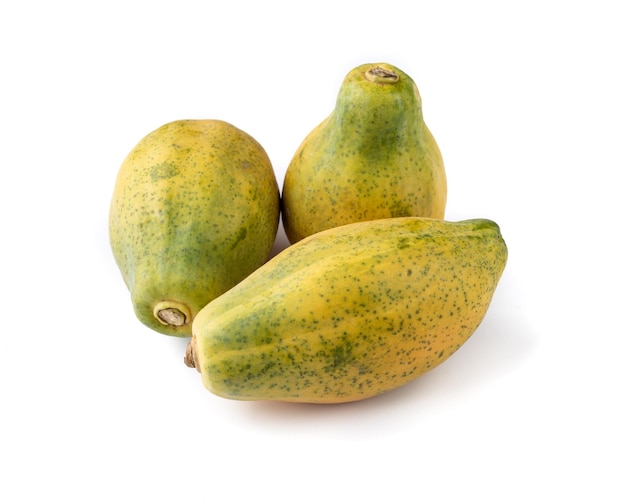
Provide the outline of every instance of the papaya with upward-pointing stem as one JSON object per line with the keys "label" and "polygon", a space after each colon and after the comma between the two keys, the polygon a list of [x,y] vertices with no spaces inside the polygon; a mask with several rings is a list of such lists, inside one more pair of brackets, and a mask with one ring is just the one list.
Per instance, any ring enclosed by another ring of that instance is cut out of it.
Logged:
{"label": "papaya with upward-pointing stem", "polygon": [[407,216],[444,219],[447,196],[447,181],[442,155],[434,137],[424,121],[420,92],[411,77],[395,66],[385,63],[359,65],[347,74],[339,90],[335,107],[331,114],[309,133],[298,148],[286,170],[282,193],[282,217],[286,235],[291,243],[325,229],[358,221]]}

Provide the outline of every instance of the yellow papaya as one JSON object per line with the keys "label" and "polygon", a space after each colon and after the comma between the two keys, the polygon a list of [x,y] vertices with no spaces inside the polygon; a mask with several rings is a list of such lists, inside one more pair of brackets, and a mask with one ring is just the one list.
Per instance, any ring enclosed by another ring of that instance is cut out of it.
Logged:
{"label": "yellow papaya", "polygon": [[202,307],[237,283],[267,260],[277,234],[280,206],[279,188],[270,160],[261,145],[247,133],[224,121],[210,120],[181,120],[167,123],[146,136],[135,146],[122,163],[117,176],[109,213],[109,236],[113,255],[129,290],[136,315],[142,323],[160,333],[177,336],[190,336],[193,318]]}
{"label": "yellow papaya", "polygon": [[407,216],[414,216],[444,219],[447,198],[447,181],[442,155],[434,137],[424,121],[421,98],[417,86],[410,76],[395,66],[385,63],[361,65],[350,71],[341,84],[334,108],[330,115],[308,134],[297,149],[286,170],[282,192],[282,218],[287,238],[292,243],[321,230],[358,221]]}
{"label": "yellow papaya", "polygon": [[455,222],[417,217],[398,217],[349,224],[317,233],[285,249],[233,288],[204,307],[195,318],[185,358],[186,365],[197,369],[206,388],[220,397],[243,400],[266,400],[315,403],[337,403],[365,399],[402,386],[445,361],[469,338],[483,320],[505,266],[508,252],[498,225],[491,220],[479,219]]}

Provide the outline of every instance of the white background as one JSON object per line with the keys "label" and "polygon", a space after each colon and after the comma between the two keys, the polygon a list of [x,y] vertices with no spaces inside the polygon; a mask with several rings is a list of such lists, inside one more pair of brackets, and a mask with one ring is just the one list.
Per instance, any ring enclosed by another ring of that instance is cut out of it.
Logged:
{"label": "white background", "polygon": [[[0,500],[8,502],[269,501],[569,501],[623,502],[626,497],[624,266],[624,184],[626,121],[624,9],[619,1],[352,1],[280,2],[276,1],[60,2],[5,2],[0,9],[1,272],[0,361]],[[143,136],[164,123],[183,118],[225,119],[255,137],[269,153],[281,186],[287,163],[304,136],[331,111],[342,79],[355,65],[383,61],[396,65],[414,78],[421,92],[425,119],[443,152],[449,183],[448,220],[483,217],[498,221],[510,250],[509,262],[485,321],[466,345],[440,367],[403,388],[369,401],[337,406],[236,402],[215,397],[203,388],[198,374],[182,364],[186,341],[152,333],[134,318],[128,294],[110,253],[107,231],[108,206],[120,161]]]}

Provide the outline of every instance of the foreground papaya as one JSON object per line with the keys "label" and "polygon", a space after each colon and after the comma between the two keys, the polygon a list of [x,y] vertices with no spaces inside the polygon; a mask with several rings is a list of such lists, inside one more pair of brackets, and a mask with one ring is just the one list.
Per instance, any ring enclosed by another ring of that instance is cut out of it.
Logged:
{"label": "foreground papaya", "polygon": [[129,153],[119,170],[110,207],[109,234],[113,255],[129,290],[136,315],[142,323],[160,333],[177,336],[190,336],[193,318],[204,305],[230,288],[266,261],[269,256],[278,228],[280,204],[279,189],[270,160],[261,145],[247,133],[226,122],[218,120],[181,120],[166,124],[146,136]]}
{"label": "foreground papaya", "polygon": [[349,72],[340,87],[334,109],[329,116],[309,133],[295,152],[286,172],[282,191],[283,223],[288,240],[292,243],[321,230],[358,221],[407,216],[414,216],[444,219],[447,198],[447,181],[442,155],[434,137],[424,121],[421,98],[417,86],[410,76],[395,66],[385,63],[360,65]]}
{"label": "foreground papaya", "polygon": [[401,217],[349,224],[317,233],[287,248],[230,290],[204,307],[195,318],[185,360],[186,364],[200,371],[204,386],[215,394],[229,399],[329,403],[347,402],[368,398],[401,386],[434,368],[452,355],[470,336],[483,320],[507,260],[507,248],[496,223],[483,219],[452,222],[414,217]]}

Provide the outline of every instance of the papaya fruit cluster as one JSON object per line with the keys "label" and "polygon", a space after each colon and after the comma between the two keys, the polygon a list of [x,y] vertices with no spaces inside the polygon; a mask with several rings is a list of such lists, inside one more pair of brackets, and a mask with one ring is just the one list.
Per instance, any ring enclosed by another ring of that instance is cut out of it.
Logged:
{"label": "papaya fruit cluster", "polygon": [[[158,333],[191,338],[183,361],[200,373],[204,386],[218,396],[240,400],[267,400],[318,403],[341,403],[369,398],[404,385],[445,361],[473,334],[483,320],[506,264],[508,251],[497,223],[481,217],[455,222],[445,220],[447,181],[441,152],[423,117],[419,90],[410,76],[388,63],[359,65],[347,74],[340,88],[334,110],[304,138],[287,168],[281,192],[268,154],[254,138],[224,120],[184,120],[168,123],[143,138],[121,164],[110,207],[110,244],[138,319]],[[270,259],[281,217],[290,245]]]}

